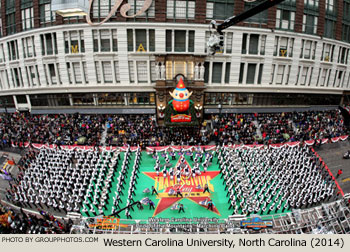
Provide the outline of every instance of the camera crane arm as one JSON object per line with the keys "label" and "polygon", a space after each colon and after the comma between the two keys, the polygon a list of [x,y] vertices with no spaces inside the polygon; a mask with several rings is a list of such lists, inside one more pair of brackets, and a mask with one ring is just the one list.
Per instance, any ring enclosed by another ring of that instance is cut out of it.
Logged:
{"label": "camera crane arm", "polygon": [[219,35],[219,37],[215,36],[217,35],[213,35],[209,38],[208,45],[209,49],[211,52],[211,54],[215,54],[215,52],[223,46],[223,30],[224,30],[232,26],[253,16],[263,11],[284,1],[285,0],[265,0],[256,6],[236,16],[231,17],[227,19],[222,23],[218,25],[217,25],[215,20],[212,20],[211,23],[212,28],[216,30]]}

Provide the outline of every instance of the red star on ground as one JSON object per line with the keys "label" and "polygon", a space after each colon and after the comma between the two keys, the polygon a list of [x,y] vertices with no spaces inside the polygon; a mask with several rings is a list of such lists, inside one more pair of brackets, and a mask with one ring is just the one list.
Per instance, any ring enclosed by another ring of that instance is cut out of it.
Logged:
{"label": "red star on ground", "polygon": [[[183,174],[181,181],[178,185],[176,179],[170,180],[169,176],[164,179],[162,172],[158,177],[156,172],[144,172],[142,173],[154,180],[156,189],[159,185],[158,180],[165,182],[159,190],[164,192],[158,192],[158,198],[160,199],[154,212],[153,217],[157,215],[170,207],[176,203],[184,199],[190,200],[196,203],[204,208],[207,208],[207,206],[199,203],[210,200],[210,192],[203,193],[203,189],[196,189],[199,183],[203,188],[205,183],[209,184],[210,180],[215,178],[221,171],[207,171],[206,173],[202,173],[194,179],[190,177],[186,178]],[[172,189],[176,192],[179,187],[183,197],[169,196],[168,193]],[[213,211],[209,210],[221,216],[217,208],[214,205]],[[185,163],[189,166],[190,170],[190,174],[192,174],[192,168],[185,159]],[[213,185],[209,185],[210,191],[214,191]],[[176,162],[179,163],[180,159]]]}

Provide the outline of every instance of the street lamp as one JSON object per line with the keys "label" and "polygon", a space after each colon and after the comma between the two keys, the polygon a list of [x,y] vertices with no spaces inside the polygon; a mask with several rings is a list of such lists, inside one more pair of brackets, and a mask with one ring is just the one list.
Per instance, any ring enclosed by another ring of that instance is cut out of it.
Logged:
{"label": "street lamp", "polygon": [[55,12],[63,17],[82,16],[84,16],[88,14],[89,8],[89,1],[85,0],[52,0],[51,5],[51,11]]}

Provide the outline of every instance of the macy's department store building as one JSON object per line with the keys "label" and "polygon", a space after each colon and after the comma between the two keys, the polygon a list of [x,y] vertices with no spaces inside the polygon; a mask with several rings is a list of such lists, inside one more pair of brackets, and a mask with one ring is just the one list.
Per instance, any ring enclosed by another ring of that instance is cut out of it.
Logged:
{"label": "macy's department store building", "polygon": [[[208,56],[206,44],[210,34],[209,23],[212,19],[220,21],[255,6],[258,2],[246,2],[242,0],[124,0],[115,13],[111,12],[117,0],[85,0],[85,6],[92,5],[88,15],[94,25],[107,17],[107,21],[98,26],[89,24],[84,16],[62,16],[53,12],[53,4],[61,1],[51,0],[0,0],[0,111],[29,110],[34,113],[63,112],[118,113],[157,113],[158,107],[165,105],[171,98],[168,92],[173,90],[178,80],[183,77],[186,87],[193,92],[191,98],[195,105],[202,107],[204,113],[233,112],[237,109],[244,111],[258,107],[264,108],[275,107],[282,108],[338,105],[347,102],[350,89],[349,45],[350,39],[350,0],[287,0],[235,26],[225,30],[225,48],[214,56]],[[122,12],[124,3],[129,3],[131,8],[127,13]]]}

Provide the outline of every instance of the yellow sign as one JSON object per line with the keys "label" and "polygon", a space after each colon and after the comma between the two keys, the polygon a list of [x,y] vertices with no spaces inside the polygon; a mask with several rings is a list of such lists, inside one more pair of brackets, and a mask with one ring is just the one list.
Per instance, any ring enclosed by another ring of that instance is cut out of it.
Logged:
{"label": "yellow sign", "polygon": [[89,224],[89,228],[106,229],[113,229],[117,227],[128,227],[128,225],[124,224],[120,224],[120,219],[114,217],[104,216],[103,218],[97,219],[97,223],[95,224]]}
{"label": "yellow sign", "polygon": [[326,56],[325,58],[325,62],[326,60],[328,63],[329,59],[329,56]]}
{"label": "yellow sign", "polygon": [[71,52],[74,53],[78,53],[79,52],[78,49],[78,45],[73,46],[75,45],[71,45]]}
{"label": "yellow sign", "polygon": [[345,178],[347,179],[343,179],[342,182],[346,182],[350,181],[350,178]]}
{"label": "yellow sign", "polygon": [[285,49],[280,49],[280,52],[282,57],[286,57],[287,50]]}
{"label": "yellow sign", "polygon": [[146,51],[143,46],[142,43],[141,43],[138,48],[137,51],[138,52],[143,51],[141,52],[146,52]]}
{"label": "yellow sign", "polygon": [[155,177],[155,185],[154,187],[158,190],[162,190],[167,188],[178,184],[181,185],[196,186],[200,185],[203,189],[206,183],[207,184],[210,190],[214,192],[214,187],[210,182],[212,178],[209,176],[202,175],[200,176],[187,178],[181,177],[180,183],[177,183],[175,175],[173,179],[171,179],[168,177]]}

